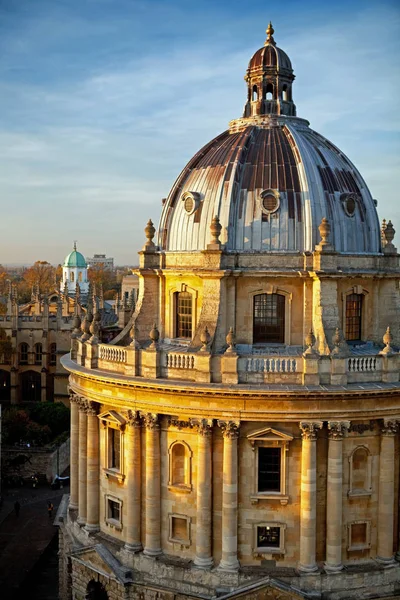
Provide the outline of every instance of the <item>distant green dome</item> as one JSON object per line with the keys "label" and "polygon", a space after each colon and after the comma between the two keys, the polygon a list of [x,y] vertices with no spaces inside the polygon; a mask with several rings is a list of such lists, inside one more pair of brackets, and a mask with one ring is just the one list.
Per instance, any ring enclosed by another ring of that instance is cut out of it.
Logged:
{"label": "distant green dome", "polygon": [[65,259],[63,267],[70,267],[87,268],[87,264],[85,259],[83,255],[75,249],[77,248],[75,246],[74,249]]}

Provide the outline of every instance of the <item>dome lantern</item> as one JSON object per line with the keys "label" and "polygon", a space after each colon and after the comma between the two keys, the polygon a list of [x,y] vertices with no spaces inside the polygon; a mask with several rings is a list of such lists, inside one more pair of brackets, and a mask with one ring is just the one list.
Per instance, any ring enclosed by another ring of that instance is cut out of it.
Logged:
{"label": "dome lantern", "polygon": [[249,117],[257,115],[277,115],[296,116],[296,107],[292,99],[292,83],[295,78],[290,60],[284,51],[277,47],[273,35],[274,31],[271,21],[266,31],[267,37],[264,47],[260,48],[251,59],[245,77],[248,86],[247,99],[244,110],[243,117]]}
{"label": "dome lantern", "polygon": [[77,245],[75,240],[73,248],[73,251],[68,254],[63,264],[63,275],[60,284],[60,289],[63,293],[66,288],[71,296],[76,293],[76,286],[79,285],[80,291],[82,293],[87,293],[88,289],[87,263],[83,255],[77,249]]}

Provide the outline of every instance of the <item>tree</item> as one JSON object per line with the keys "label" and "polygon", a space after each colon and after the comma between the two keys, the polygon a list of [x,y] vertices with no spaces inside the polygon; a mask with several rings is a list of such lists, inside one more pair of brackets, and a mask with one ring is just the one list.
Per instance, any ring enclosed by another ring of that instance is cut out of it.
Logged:
{"label": "tree", "polygon": [[92,266],[88,269],[88,278],[91,283],[95,285],[98,293],[101,285],[102,285],[104,293],[105,292],[112,289],[117,289],[117,285],[116,278],[114,271],[109,269],[105,267],[104,263],[99,263]]}
{"label": "tree", "polygon": [[38,284],[40,293],[49,293],[54,287],[56,269],[51,264],[46,261],[37,261],[23,273],[23,278],[27,285],[31,287]]}

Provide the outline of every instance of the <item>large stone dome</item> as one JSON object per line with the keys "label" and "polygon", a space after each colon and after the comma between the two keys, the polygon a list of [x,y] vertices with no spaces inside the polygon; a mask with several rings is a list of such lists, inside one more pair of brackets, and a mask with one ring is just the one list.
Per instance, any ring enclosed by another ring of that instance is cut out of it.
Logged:
{"label": "large stone dome", "polygon": [[188,163],[176,181],[164,205],[159,228],[159,247],[167,251],[202,251],[211,240],[210,225],[214,216],[218,216],[222,227],[221,239],[226,251],[237,252],[255,251],[312,252],[321,239],[317,228],[325,216],[331,225],[331,242],[338,253],[379,253],[381,248],[379,223],[374,201],[363,178],[349,159],[332,143],[309,127],[309,121],[297,117],[291,88],[294,77],[289,59],[275,44],[270,25],[265,46],[254,54],[250,61],[246,76],[248,95],[243,118],[231,121],[229,129],[204,146]]}

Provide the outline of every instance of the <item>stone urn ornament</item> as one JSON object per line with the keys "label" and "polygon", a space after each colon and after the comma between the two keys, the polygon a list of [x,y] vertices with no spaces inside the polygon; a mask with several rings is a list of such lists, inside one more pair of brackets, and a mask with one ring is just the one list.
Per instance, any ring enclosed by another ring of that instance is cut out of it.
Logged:
{"label": "stone urn ornament", "polygon": [[200,340],[202,344],[201,351],[206,352],[204,351],[208,351],[209,344],[211,340],[211,336],[208,330],[208,326],[205,326],[200,336]]}
{"label": "stone urn ornament", "polygon": [[154,236],[156,231],[152,221],[150,218],[144,230],[147,240],[145,244],[143,249],[144,251],[152,249],[154,249],[155,245],[153,241]]}
{"label": "stone urn ornament", "polygon": [[211,223],[210,228],[212,238],[212,242],[210,242],[214,245],[220,245],[220,241],[219,239],[222,229],[218,216],[214,216]]}
{"label": "stone urn ornament", "polygon": [[393,336],[390,330],[390,327],[388,326],[384,335],[383,336],[383,341],[385,345],[385,346],[380,353],[381,354],[392,354],[394,351],[392,347],[391,348],[391,344],[393,340]]}
{"label": "stone urn ornament", "polygon": [[149,336],[152,341],[150,348],[156,349],[159,339],[160,335],[155,322],[149,334]]}
{"label": "stone urn ornament", "polygon": [[315,354],[313,348],[314,345],[316,341],[312,328],[311,328],[305,338],[305,344],[307,348],[306,349],[304,353],[304,355],[311,355]]}
{"label": "stone urn ornament", "polygon": [[341,350],[340,349],[341,337],[339,328],[336,328],[332,338],[333,347],[332,354],[340,354]]}
{"label": "stone urn ornament", "polygon": [[331,230],[331,227],[327,218],[325,217],[324,217],[321,222],[318,228],[321,237],[320,246],[324,246],[329,245],[329,238]]}

